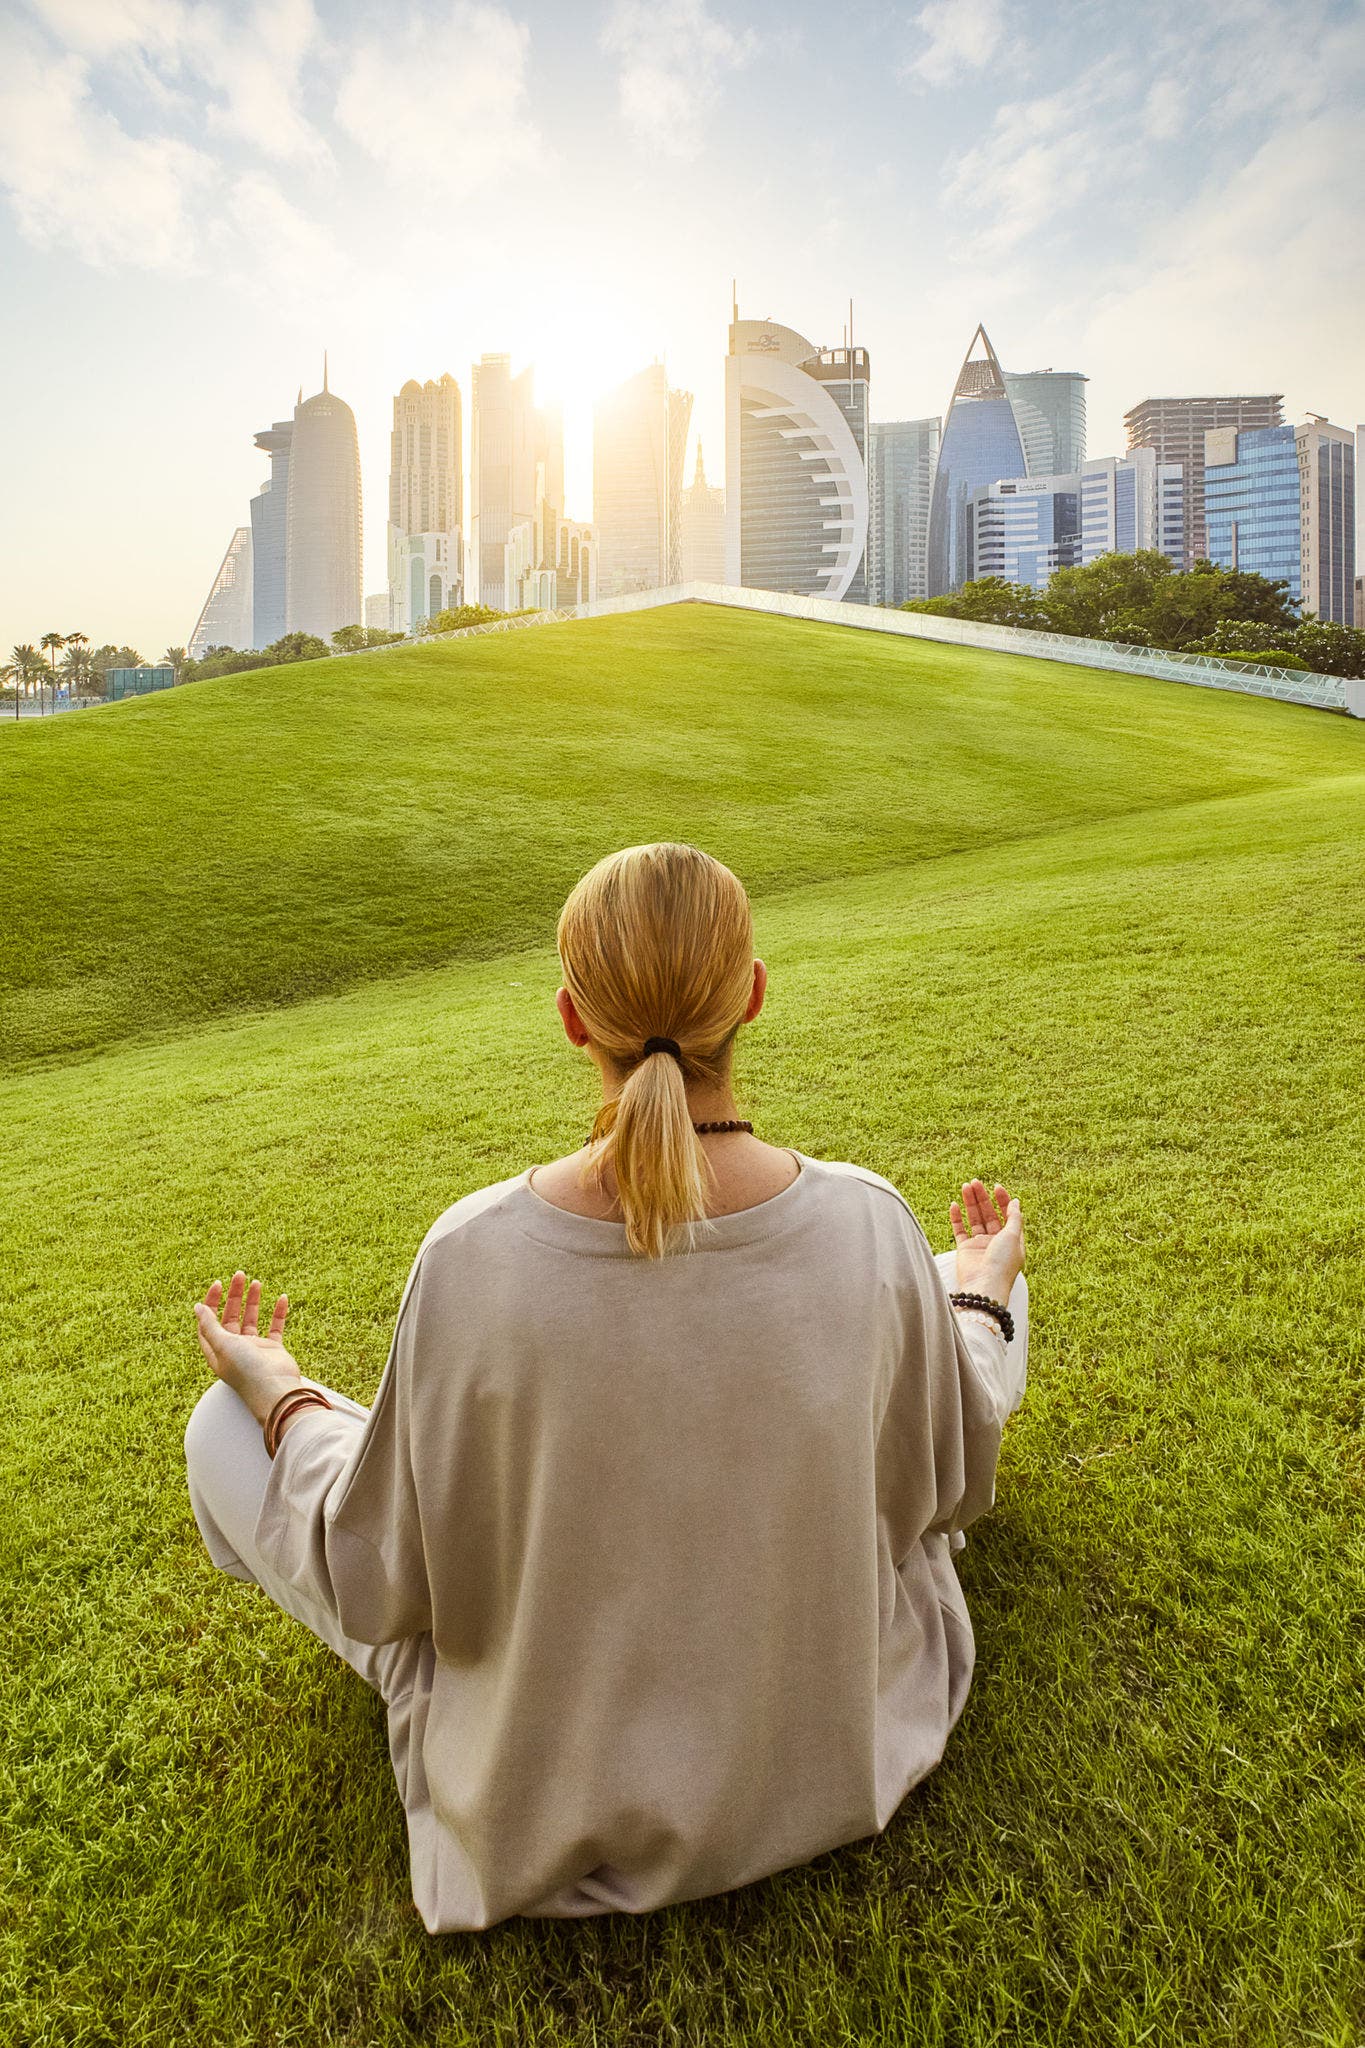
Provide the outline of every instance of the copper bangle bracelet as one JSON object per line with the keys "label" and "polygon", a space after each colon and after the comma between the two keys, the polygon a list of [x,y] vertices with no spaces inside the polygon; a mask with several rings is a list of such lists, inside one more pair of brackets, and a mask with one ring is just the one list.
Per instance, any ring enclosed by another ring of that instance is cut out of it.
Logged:
{"label": "copper bangle bracelet", "polygon": [[319,1389],[308,1386],[287,1389],[274,1403],[265,1420],[263,1427],[264,1444],[269,1457],[273,1460],[279,1447],[281,1425],[295,1412],[305,1406],[316,1405],[329,1409],[334,1405]]}

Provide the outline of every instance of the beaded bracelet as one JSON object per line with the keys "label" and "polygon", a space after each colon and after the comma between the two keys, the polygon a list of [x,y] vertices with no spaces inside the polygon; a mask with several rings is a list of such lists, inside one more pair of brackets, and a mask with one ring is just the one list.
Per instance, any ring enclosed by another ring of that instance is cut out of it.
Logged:
{"label": "beaded bracelet", "polygon": [[273,1405],[263,1424],[264,1445],[269,1456],[273,1461],[279,1447],[281,1426],[290,1416],[305,1406],[316,1405],[329,1409],[334,1405],[318,1390],[307,1385],[288,1389]]}
{"label": "beaded bracelet", "polygon": [[996,1321],[1007,1343],[1013,1341],[1014,1331],[1013,1316],[1007,1307],[991,1298],[980,1294],[965,1292],[950,1293],[949,1299],[954,1307],[979,1311]]}

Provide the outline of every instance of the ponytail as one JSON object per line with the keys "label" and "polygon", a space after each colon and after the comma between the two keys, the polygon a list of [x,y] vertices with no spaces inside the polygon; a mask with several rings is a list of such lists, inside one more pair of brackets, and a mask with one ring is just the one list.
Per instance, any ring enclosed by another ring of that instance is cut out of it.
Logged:
{"label": "ponytail", "polygon": [[[685,1087],[688,1080],[721,1080],[752,989],[752,917],[744,888],[729,869],[692,846],[664,843],[625,850],[604,860],[578,883],[560,915],[558,940],[566,987],[590,1036],[613,1065],[626,1071],[619,1092],[603,1103],[594,1122],[584,1181],[601,1186],[608,1164],[614,1174],[629,1246],[637,1254],[658,1258],[673,1248],[682,1227],[704,1221],[712,1168],[693,1128]],[[678,1052],[645,1045],[664,1030]]]}

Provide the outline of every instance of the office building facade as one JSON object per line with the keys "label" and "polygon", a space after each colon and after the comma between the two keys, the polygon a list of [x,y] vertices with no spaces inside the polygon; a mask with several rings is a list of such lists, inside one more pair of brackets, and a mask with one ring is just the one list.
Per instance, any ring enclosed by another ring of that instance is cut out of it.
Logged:
{"label": "office building facade", "polygon": [[1141,446],[1126,457],[1097,458],[1084,463],[1080,472],[1081,562],[1087,565],[1106,553],[1161,552],[1179,569],[1184,567],[1186,549],[1184,525],[1185,495],[1183,469],[1177,463],[1160,463],[1153,450]]}
{"label": "office building facade", "polygon": [[199,660],[213,645],[245,650],[254,646],[252,530],[248,525],[236,528],[187,645],[188,658]]}
{"label": "office building facade", "polygon": [[725,580],[725,494],[723,488],[708,483],[705,472],[702,445],[698,440],[693,481],[682,493],[680,539],[680,581],[722,584]]}
{"label": "office building facade", "polygon": [[271,457],[270,476],[250,503],[252,543],[253,624],[250,640],[244,644],[259,650],[270,646],[286,632],[286,569],[289,455],[293,434],[293,420],[284,420],[255,435],[253,444]]}
{"label": "office building facade", "polygon": [[999,361],[983,327],[978,326],[959,373],[941,435],[931,503],[927,548],[927,593],[930,598],[951,593],[975,577],[973,500],[977,492],[1000,480],[1021,479],[1027,475],[1022,439]]}
{"label": "office building facade", "polygon": [[769,321],[740,320],[736,307],[730,328],[726,372],[726,583],[848,601],[866,601],[868,522],[869,358],[862,348],[820,349],[797,332]]}
{"label": "office building facade", "polygon": [[1283,394],[1146,399],[1125,415],[1129,454],[1140,446],[1153,449],[1159,463],[1179,463],[1184,475],[1185,570],[1209,553],[1205,517],[1205,436],[1216,430],[1256,431],[1275,427],[1283,423]]}
{"label": "office building facade", "polygon": [[868,599],[874,605],[894,607],[927,596],[927,551],[929,516],[941,428],[939,417],[871,424],[868,468],[869,492]]}
{"label": "office building facade", "polygon": [[1074,566],[1080,559],[1080,475],[1074,474],[1043,478],[1002,479],[974,490],[971,501],[973,578],[995,577],[1042,591],[1057,568]]}
{"label": "office building facade", "polygon": [[1304,613],[1347,626],[1360,623],[1355,601],[1357,546],[1356,497],[1356,448],[1354,434],[1314,415],[1295,429],[1300,481],[1300,600]]}
{"label": "office building facade", "polygon": [[[563,511],[563,426],[557,408],[536,408],[532,369],[513,377],[509,355],[485,355],[472,371],[471,436],[470,564],[473,600],[496,609],[514,609],[517,592],[509,583],[509,540],[515,526],[530,525],[537,535],[535,567],[546,566],[543,557],[546,506],[558,514]],[[513,574],[522,557],[521,541],[512,544]]]}
{"label": "office building facade", "polygon": [[1287,583],[1289,598],[1307,614],[1348,626],[1355,621],[1355,484],[1353,435],[1316,417],[1296,427],[1288,424],[1240,432],[1227,427],[1208,434],[1205,459],[1208,556],[1220,567],[1252,572]]}
{"label": "office building facade", "polygon": [[390,592],[387,590],[367,596],[364,601],[364,624],[367,630],[392,630],[392,602]]}
{"label": "office building facade", "polygon": [[1079,473],[1086,459],[1086,376],[1077,372],[1059,372],[1049,369],[1025,373],[1004,372],[1004,381],[1016,418],[1025,457],[1025,475],[1034,477]]}
{"label": "office building facade", "polygon": [[597,533],[599,593],[605,597],[664,587],[681,581],[681,528],[683,468],[693,394],[669,388],[664,366],[656,362],[626,381],[595,404],[593,426],[593,524]]}
{"label": "office building facade", "polygon": [[325,639],[344,626],[362,622],[362,507],[360,458],[354,413],[345,401],[330,392],[325,364],[323,391],[296,406],[289,456],[285,577],[287,631],[314,634]]}
{"label": "office building facade", "polygon": [[409,380],[394,399],[391,450],[388,537],[388,572],[391,629],[410,633],[425,619],[463,602],[464,584],[463,495],[463,448],[461,398],[457,381],[448,373],[424,384]]}

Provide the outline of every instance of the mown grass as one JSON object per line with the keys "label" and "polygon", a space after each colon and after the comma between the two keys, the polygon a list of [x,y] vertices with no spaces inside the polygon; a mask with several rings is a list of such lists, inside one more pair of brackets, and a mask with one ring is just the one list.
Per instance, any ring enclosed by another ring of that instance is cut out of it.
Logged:
{"label": "mown grass", "polygon": [[1247,699],[1233,718],[1216,694],[974,652],[693,607],[259,672],[61,719],[1,729],[0,1038],[8,1062],[64,1055],[266,1004],[292,1002],[397,972],[539,943],[572,882],[608,846],[663,836],[691,836],[732,863],[757,895],[1020,835],[1331,771],[1361,734],[1344,737],[1346,721]]}
{"label": "mown grass", "polygon": [[[1365,1056],[1361,734],[1340,720],[1190,691],[1071,678],[1089,704],[1097,780],[1130,796],[1104,818],[1080,778],[1070,819],[1021,786],[1022,837],[1006,839],[965,754],[924,799],[942,842],[852,875],[807,876],[804,814],[770,807],[769,835],[788,830],[796,886],[783,887],[777,846],[756,916],[772,992],[741,1053],[741,1088],[763,1134],[824,1156],[860,1159],[898,1180],[941,1245],[946,1198],[968,1171],[1001,1172],[1026,1202],[1034,1330],[1030,1399],[1007,1439],[998,1504],[961,1561],[979,1641],[978,1678],[946,1759],[881,1837],[734,1895],[634,1920],[510,1924],[481,1937],[425,1937],[413,1908],[377,1701],[298,1627],[206,1563],[184,1497],[179,1433],[204,1374],[188,1330],[193,1291],[239,1258],[290,1290],[305,1367],[367,1399],[413,1247],[435,1211],[462,1192],[578,1142],[591,1095],[553,1017],[548,915],[529,946],[28,1071],[0,1085],[7,1149],[3,1289],[5,1624],[0,2039],[35,2044],[588,2044],[1221,2042],[1348,2046],[1365,2028],[1365,1393],[1358,1220]],[[967,721],[962,679],[909,667],[882,744],[906,774],[925,718]],[[1172,796],[1174,740],[1139,802],[1149,743],[1100,728],[1148,712],[1211,719]],[[652,815],[634,795],[588,855],[643,831],[685,831],[712,798],[681,780]],[[1065,706],[1035,776],[1070,775]],[[986,690],[1023,692],[1024,670],[982,666]],[[818,725],[790,780],[819,784]],[[825,634],[836,668],[852,636]]]}

